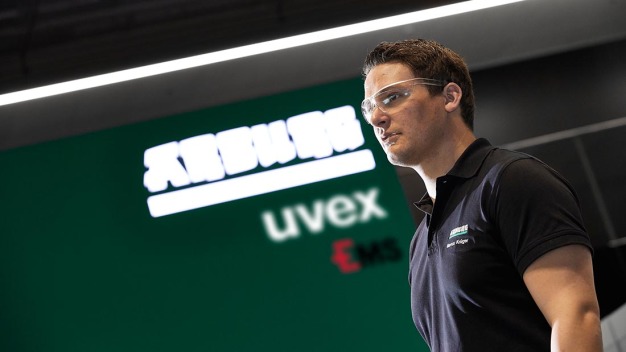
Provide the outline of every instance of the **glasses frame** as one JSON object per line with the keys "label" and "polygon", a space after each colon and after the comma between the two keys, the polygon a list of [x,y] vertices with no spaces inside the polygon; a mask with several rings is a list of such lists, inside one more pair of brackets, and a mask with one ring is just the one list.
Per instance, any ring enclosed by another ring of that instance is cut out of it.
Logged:
{"label": "glasses frame", "polygon": [[[417,77],[419,78],[414,78],[395,82],[385,86],[380,89],[369,97],[365,98],[361,103],[361,112],[364,118],[367,122],[371,124],[370,119],[377,107],[379,109],[385,113],[390,113],[387,111],[376,102],[376,98],[385,93],[392,87],[403,83],[420,80],[420,82],[414,83],[405,88],[413,87],[417,85],[422,85],[439,86],[444,87],[446,83],[445,81],[427,78]],[[404,96],[409,97],[411,92],[407,92]]]}

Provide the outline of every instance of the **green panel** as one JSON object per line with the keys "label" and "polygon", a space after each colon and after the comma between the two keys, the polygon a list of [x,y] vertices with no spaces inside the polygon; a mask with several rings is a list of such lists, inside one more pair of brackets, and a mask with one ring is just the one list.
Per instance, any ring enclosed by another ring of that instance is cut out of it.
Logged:
{"label": "green panel", "polygon": [[[133,351],[428,351],[411,322],[407,276],[408,246],[414,227],[393,168],[389,165],[368,127],[361,123],[366,142],[362,149],[372,149],[376,162],[375,170],[161,217],[151,217],[145,200],[151,195],[143,185],[145,150],[161,144],[239,127],[281,120],[303,113],[351,105],[358,111],[363,81],[356,79],[184,114],[4,152],[0,154],[0,320],[0,351],[66,352]],[[281,224],[281,209],[295,206],[314,211],[313,204],[345,197],[353,201],[359,215],[365,211],[355,194],[375,196],[376,208],[385,212],[386,217],[370,216],[342,229],[326,219],[320,233],[310,233],[303,221],[299,221],[300,236],[278,243],[269,239],[260,215],[269,210]],[[358,271],[342,273],[332,259],[335,247],[345,239],[353,241],[345,253],[362,266]]]}

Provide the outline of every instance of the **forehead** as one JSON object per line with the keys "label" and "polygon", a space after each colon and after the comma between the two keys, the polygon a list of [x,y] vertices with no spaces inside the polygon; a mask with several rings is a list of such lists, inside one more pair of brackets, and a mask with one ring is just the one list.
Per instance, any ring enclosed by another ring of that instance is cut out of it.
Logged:
{"label": "forehead", "polygon": [[375,66],[367,75],[364,84],[365,96],[368,97],[380,90],[382,88],[390,84],[400,81],[410,79],[415,77],[410,67],[401,63],[386,63]]}

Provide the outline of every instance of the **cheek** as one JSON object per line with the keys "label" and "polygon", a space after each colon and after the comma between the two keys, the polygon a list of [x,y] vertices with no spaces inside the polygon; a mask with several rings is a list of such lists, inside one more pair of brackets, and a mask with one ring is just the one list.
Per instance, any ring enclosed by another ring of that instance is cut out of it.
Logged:
{"label": "cheek", "polygon": [[438,109],[434,106],[430,105],[425,105],[413,113],[415,118],[414,122],[420,126],[420,129],[425,130],[429,129],[440,123],[444,122],[445,117],[441,116]]}

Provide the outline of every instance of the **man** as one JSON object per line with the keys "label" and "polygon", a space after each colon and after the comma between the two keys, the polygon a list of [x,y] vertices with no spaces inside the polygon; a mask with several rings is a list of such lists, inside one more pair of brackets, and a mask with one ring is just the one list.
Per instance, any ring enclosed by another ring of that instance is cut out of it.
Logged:
{"label": "man", "polygon": [[365,95],[362,112],[392,164],[415,169],[424,182],[428,193],[415,205],[426,214],[411,242],[409,280],[411,288],[411,307],[415,325],[432,351],[507,351],[602,351],[599,309],[593,279],[591,245],[582,223],[578,202],[573,190],[561,176],[542,162],[528,155],[492,147],[486,139],[477,139],[473,133],[474,100],[471,79],[466,65],[459,55],[435,42],[424,40],[410,40],[400,42],[379,44],[367,57],[363,67]]}

